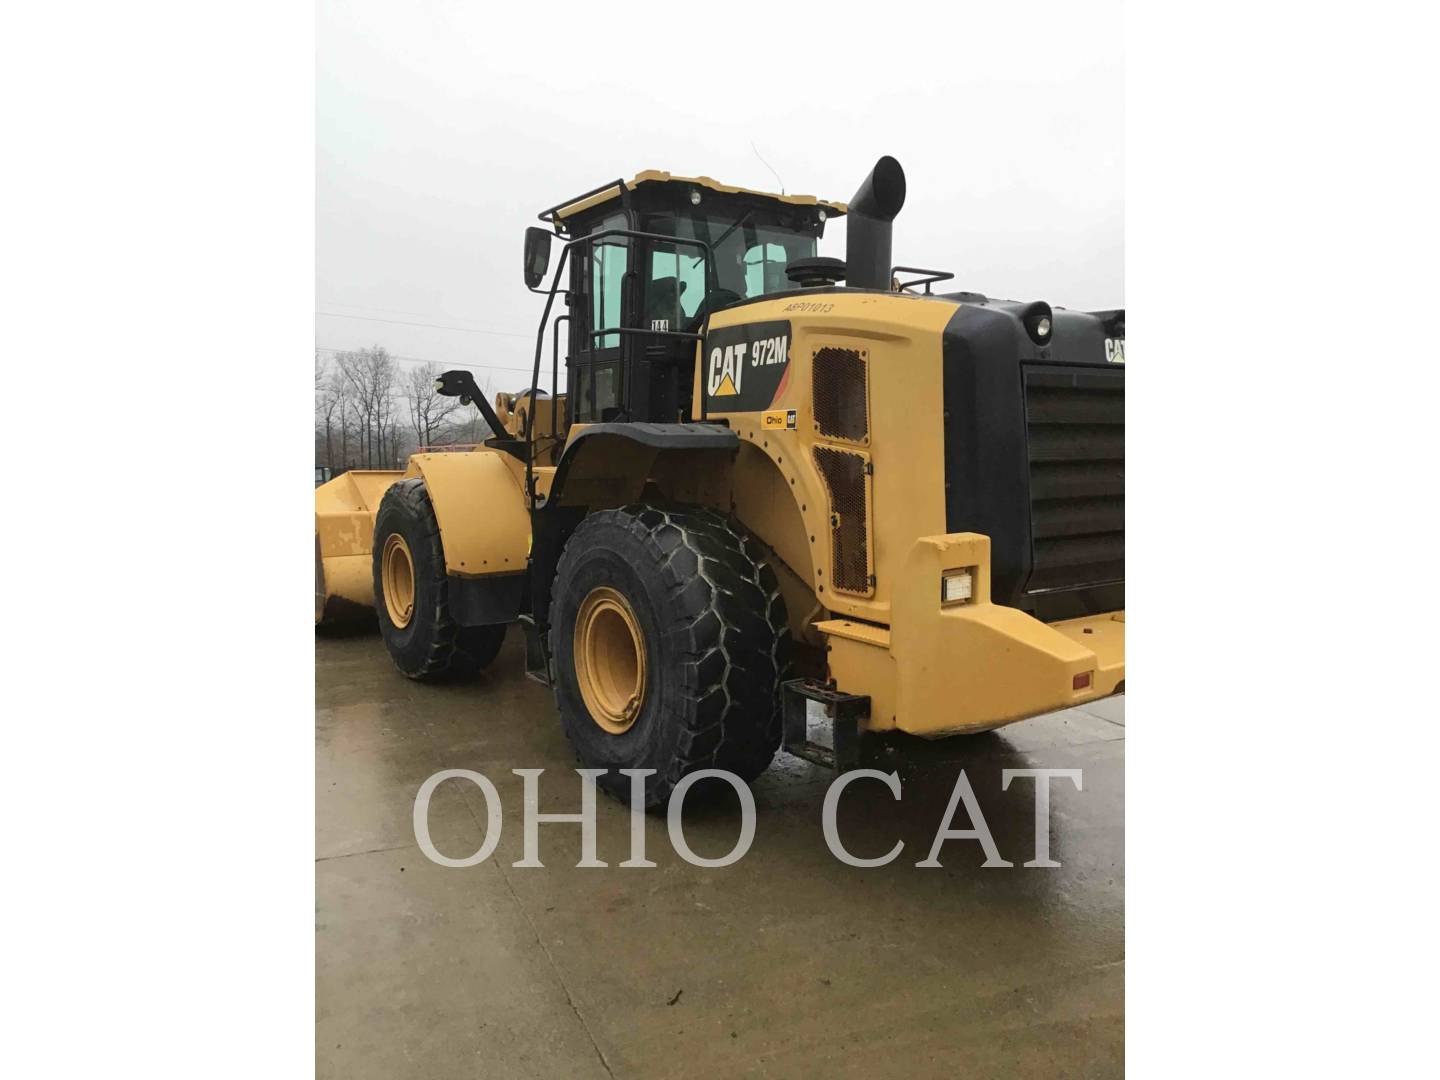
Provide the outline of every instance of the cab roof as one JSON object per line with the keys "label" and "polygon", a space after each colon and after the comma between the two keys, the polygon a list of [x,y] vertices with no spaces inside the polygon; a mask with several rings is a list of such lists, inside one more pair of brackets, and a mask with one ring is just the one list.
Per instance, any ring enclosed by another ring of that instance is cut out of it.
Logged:
{"label": "cab roof", "polygon": [[838,216],[847,213],[847,204],[806,195],[777,194],[724,184],[707,176],[693,177],[673,175],[667,171],[650,169],[639,172],[632,180],[617,180],[559,204],[539,214],[541,220],[557,225],[566,219],[619,198],[623,189],[632,191],[646,184],[672,184],[703,188],[720,193],[758,197],[793,205],[824,207],[828,214]]}

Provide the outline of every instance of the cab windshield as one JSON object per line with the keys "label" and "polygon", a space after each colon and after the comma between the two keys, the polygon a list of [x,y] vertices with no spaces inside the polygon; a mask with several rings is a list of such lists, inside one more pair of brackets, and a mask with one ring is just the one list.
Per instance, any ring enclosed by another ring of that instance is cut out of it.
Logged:
{"label": "cab windshield", "polygon": [[[714,254],[716,279],[710,309],[794,288],[786,275],[786,267],[796,259],[813,257],[818,250],[815,227],[788,221],[773,209],[737,207],[733,212],[718,209],[703,213],[657,216],[648,226],[649,231],[710,243]],[[672,328],[697,321],[706,292],[703,256],[698,248],[682,245],[671,249],[657,242],[651,252],[647,286],[647,313],[651,320],[669,321]]]}

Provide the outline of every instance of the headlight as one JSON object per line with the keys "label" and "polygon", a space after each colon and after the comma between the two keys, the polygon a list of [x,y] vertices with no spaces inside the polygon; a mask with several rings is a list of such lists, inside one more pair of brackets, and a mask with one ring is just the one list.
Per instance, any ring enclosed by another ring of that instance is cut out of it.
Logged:
{"label": "headlight", "polygon": [[962,570],[948,571],[942,575],[941,590],[941,601],[943,605],[965,603],[973,600],[973,575],[970,567]]}

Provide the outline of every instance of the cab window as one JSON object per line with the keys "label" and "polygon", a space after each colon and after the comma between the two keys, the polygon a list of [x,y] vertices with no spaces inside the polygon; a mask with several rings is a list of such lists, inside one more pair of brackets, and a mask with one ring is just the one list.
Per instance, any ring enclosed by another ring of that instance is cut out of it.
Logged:
{"label": "cab window", "polygon": [[780,291],[791,287],[786,274],[789,258],[784,246],[778,243],[769,242],[757,244],[749,248],[744,257],[746,288],[746,297],[754,297]]}
{"label": "cab window", "polygon": [[[591,246],[592,329],[597,330],[616,328],[621,325],[621,303],[623,278],[628,268],[629,242],[627,238],[616,237],[600,241]],[[618,347],[621,335],[611,334],[596,339],[593,346],[598,349]],[[618,215],[604,220],[599,229],[625,228],[624,217]]]}
{"label": "cab window", "polygon": [[[610,237],[585,246],[578,258],[577,273],[580,295],[577,313],[588,317],[588,327],[585,318],[577,318],[572,326],[575,353],[570,372],[570,390],[574,419],[589,421],[610,419],[618,411],[624,394],[623,375],[619,350],[623,335],[603,332],[621,327],[623,314],[622,300],[626,274],[630,266],[631,241],[624,237]],[[627,228],[624,214],[614,214],[595,225],[595,232]],[[602,331],[593,337],[591,331]]]}
{"label": "cab window", "polygon": [[697,312],[705,294],[703,260],[677,250],[662,250],[658,248],[652,252],[651,271],[646,287],[646,325],[649,329],[675,331],[682,329]]}
{"label": "cab window", "polygon": [[[792,288],[785,271],[792,261],[816,255],[819,229],[766,208],[703,207],[699,210],[675,215],[656,215],[648,221],[649,230],[709,243],[715,259],[714,287],[723,306],[738,299],[752,299]],[[646,290],[655,296],[654,304],[647,299],[647,318],[665,318],[659,313],[671,285],[652,285],[665,279],[673,280],[680,291],[679,305],[685,318],[693,319],[704,299],[704,264],[697,248],[680,245],[673,251],[656,244]]]}

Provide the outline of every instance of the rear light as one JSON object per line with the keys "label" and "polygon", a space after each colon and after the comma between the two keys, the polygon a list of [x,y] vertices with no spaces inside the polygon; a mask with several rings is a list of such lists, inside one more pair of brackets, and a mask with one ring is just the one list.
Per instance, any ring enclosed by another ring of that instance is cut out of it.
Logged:
{"label": "rear light", "polygon": [[955,604],[970,601],[973,597],[973,578],[972,571],[968,568],[963,570],[948,572],[942,575],[941,604]]}
{"label": "rear light", "polygon": [[1072,681],[1072,690],[1079,691],[1090,688],[1092,681],[1092,673],[1087,671],[1083,673],[1075,675]]}

